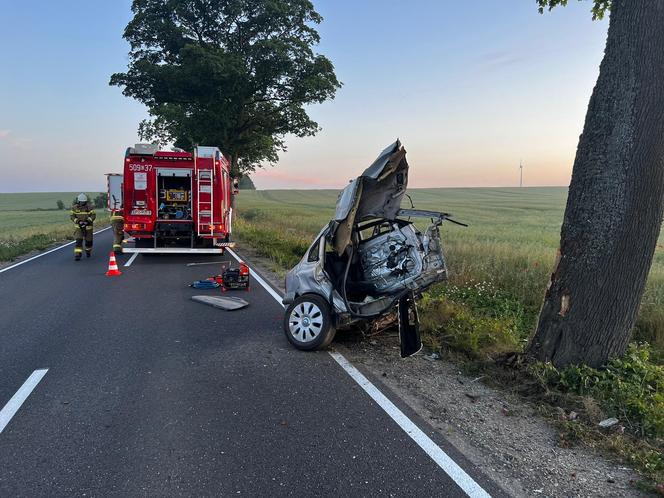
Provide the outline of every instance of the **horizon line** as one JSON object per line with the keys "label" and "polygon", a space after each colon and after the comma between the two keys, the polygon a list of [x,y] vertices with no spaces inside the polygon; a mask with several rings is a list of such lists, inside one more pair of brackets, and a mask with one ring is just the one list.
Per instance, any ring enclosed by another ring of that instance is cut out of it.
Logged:
{"label": "horizon line", "polygon": [[[407,191],[418,190],[429,190],[442,189],[446,190],[459,189],[515,189],[554,188],[569,188],[569,185],[537,185],[518,187],[520,186],[503,186],[454,186],[432,187],[415,187],[407,188]],[[97,192],[104,193],[106,190],[90,189],[77,189],[68,191],[55,191],[51,190],[1,192],[0,195],[9,194],[50,194],[80,192]],[[344,187],[331,187],[307,188],[285,187],[279,188],[268,188],[242,189],[240,190],[271,191],[285,190],[302,191],[341,191]]]}

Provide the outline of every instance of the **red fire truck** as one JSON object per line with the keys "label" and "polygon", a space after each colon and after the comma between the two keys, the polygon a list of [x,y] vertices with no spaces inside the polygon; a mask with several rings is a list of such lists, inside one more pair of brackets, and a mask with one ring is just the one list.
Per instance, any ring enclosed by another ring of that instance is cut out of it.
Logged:
{"label": "red fire truck", "polygon": [[230,240],[233,213],[232,198],[237,192],[236,185],[230,175],[230,164],[217,147],[196,147],[192,154],[178,149],[174,151],[161,151],[153,144],[137,144],[126,151],[124,165],[124,175],[108,174],[109,209],[122,209],[124,213],[124,230],[134,241],[122,248],[125,253],[221,253],[226,248],[234,245]]}

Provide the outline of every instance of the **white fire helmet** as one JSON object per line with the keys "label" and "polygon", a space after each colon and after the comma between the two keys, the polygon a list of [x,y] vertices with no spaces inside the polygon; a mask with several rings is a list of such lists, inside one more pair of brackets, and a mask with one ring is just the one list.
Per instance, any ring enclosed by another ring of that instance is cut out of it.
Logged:
{"label": "white fire helmet", "polygon": [[88,202],[88,198],[86,194],[84,193],[80,193],[77,197],[77,202],[82,204]]}

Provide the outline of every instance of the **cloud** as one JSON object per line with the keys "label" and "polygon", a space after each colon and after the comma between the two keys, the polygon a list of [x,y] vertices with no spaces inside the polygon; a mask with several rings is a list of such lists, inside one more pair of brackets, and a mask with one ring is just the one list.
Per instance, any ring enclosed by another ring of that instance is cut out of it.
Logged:
{"label": "cloud", "polygon": [[6,138],[10,135],[11,131],[10,129],[0,129],[0,139],[4,139]]}
{"label": "cloud", "polygon": [[522,54],[517,53],[505,50],[500,51],[496,51],[483,54],[480,58],[481,64],[488,68],[500,68],[520,63],[526,60],[526,57]]}

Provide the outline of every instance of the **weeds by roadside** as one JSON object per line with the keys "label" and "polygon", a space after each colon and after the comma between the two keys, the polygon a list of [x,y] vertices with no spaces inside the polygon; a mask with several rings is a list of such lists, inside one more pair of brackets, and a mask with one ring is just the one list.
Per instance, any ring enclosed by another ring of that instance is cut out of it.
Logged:
{"label": "weeds by roadside", "polygon": [[[589,396],[598,401],[606,414],[621,421],[628,431],[638,436],[653,438],[664,438],[664,367],[655,364],[650,360],[651,348],[646,344],[631,344],[623,356],[612,359],[604,369],[595,369],[585,366],[571,366],[559,371],[550,364],[535,363],[531,368],[531,373],[545,386],[549,386],[565,393],[570,393],[582,396]],[[664,456],[660,462],[664,471]]]}
{"label": "weeds by roadside", "polygon": [[47,248],[56,242],[65,238],[56,232],[48,234],[41,234],[33,235],[23,239],[13,239],[15,238],[0,239],[0,262],[5,261],[11,261],[17,257],[35,250],[42,250]]}
{"label": "weeds by roadside", "polygon": [[[533,379],[543,399],[555,400],[558,410],[556,420],[561,430],[561,444],[575,444],[579,442],[609,451],[631,465],[651,481],[647,486],[650,490],[664,492],[664,367],[653,363],[651,359],[651,348],[646,344],[631,344],[624,356],[612,359],[605,368],[595,369],[585,366],[571,366],[560,371],[550,364],[534,363],[527,367],[527,375]],[[605,427],[599,425],[602,420],[611,420]]]}
{"label": "weeds by roadside", "polygon": [[308,248],[311,241],[291,231],[277,229],[269,227],[257,225],[246,221],[242,218],[238,218],[235,223],[235,228],[241,235],[241,240],[256,249],[259,254],[268,258],[275,263],[276,268],[280,273],[284,273],[284,269],[289,268],[296,264]]}
{"label": "weeds by roadside", "polygon": [[491,282],[470,282],[465,286],[443,284],[435,287],[424,295],[419,303],[422,330],[425,344],[430,348],[435,350],[447,347],[464,353],[473,358],[491,357],[501,353],[522,349],[536,318],[536,314],[527,308],[518,300],[498,289]]}

